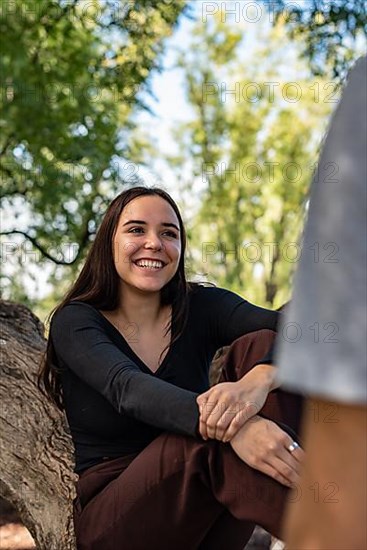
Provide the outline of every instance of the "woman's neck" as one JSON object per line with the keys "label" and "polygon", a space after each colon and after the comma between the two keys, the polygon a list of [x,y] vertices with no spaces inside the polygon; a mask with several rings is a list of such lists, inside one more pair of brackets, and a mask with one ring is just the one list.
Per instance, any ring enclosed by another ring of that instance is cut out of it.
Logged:
{"label": "woman's neck", "polygon": [[167,306],[163,307],[161,305],[160,292],[150,294],[146,293],[137,293],[123,292],[120,297],[118,307],[114,312],[117,318],[122,319],[128,324],[137,325],[141,328],[153,328],[162,320],[162,316],[167,315]]}

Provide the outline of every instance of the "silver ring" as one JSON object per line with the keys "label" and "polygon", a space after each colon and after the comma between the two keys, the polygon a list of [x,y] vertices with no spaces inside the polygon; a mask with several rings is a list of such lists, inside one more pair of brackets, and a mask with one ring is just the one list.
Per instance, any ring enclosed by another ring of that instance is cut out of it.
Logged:
{"label": "silver ring", "polygon": [[297,442],[295,441],[293,441],[287,448],[288,451],[292,453],[294,451],[298,448],[299,448],[299,446]]}

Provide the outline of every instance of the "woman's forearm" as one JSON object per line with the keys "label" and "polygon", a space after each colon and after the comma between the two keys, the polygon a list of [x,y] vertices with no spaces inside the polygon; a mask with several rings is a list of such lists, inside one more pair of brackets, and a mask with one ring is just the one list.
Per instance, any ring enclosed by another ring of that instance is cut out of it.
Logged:
{"label": "woman's forearm", "polygon": [[247,383],[248,377],[250,375],[257,378],[259,385],[263,386],[267,389],[268,393],[279,387],[279,383],[276,377],[277,371],[277,367],[272,364],[258,364],[239,380],[239,382],[244,381],[244,383]]}

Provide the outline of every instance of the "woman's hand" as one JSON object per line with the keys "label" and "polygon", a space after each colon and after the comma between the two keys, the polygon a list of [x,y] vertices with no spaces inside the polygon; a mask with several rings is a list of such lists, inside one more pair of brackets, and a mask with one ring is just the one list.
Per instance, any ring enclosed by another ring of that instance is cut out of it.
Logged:
{"label": "woman's hand", "polygon": [[282,484],[290,487],[294,484],[300,481],[299,475],[301,464],[304,458],[304,451],[299,447],[292,451],[288,450],[289,446],[294,443],[292,438],[276,424],[269,420],[256,416],[244,425],[230,442],[230,444],[238,456],[248,465],[268,475]]}
{"label": "woman's hand", "polygon": [[274,378],[276,370],[274,366],[262,364],[256,366],[241,379],[235,382],[219,383],[196,398],[200,411],[199,431],[204,440],[211,438],[226,442],[230,441],[244,424],[248,420],[261,410],[269,393],[273,388]]}

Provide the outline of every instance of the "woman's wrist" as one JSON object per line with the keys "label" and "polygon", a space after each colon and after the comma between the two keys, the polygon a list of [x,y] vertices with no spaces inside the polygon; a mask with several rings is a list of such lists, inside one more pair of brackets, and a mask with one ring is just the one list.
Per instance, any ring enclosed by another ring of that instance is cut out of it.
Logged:
{"label": "woman's wrist", "polygon": [[230,440],[229,443],[234,443],[235,445],[238,440],[242,440],[243,442],[243,438],[247,436],[245,435],[248,430],[249,424],[255,422],[260,422],[264,420],[266,420],[259,415],[255,415],[245,423]]}
{"label": "woman's wrist", "polygon": [[257,379],[257,383],[266,389],[268,393],[269,393],[275,389],[280,385],[276,379],[277,366],[266,364],[258,364],[249,371],[240,381],[245,380],[248,375],[255,376]]}
{"label": "woman's wrist", "polygon": [[261,372],[262,376],[264,377],[269,388],[269,392],[270,392],[279,387],[279,383],[276,377],[277,371],[277,367],[273,364],[259,364],[254,367],[254,369],[258,369],[259,374]]}

